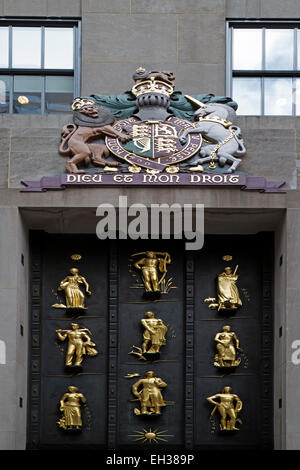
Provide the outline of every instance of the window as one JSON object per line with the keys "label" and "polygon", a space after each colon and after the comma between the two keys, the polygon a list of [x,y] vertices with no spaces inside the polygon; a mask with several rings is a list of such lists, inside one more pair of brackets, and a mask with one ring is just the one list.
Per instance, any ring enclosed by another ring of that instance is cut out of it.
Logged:
{"label": "window", "polygon": [[289,22],[230,21],[228,24],[227,93],[239,104],[237,114],[242,115],[267,115],[272,116],[281,115],[300,115],[300,24]]}
{"label": "window", "polygon": [[74,97],[80,95],[79,82],[79,23],[74,21],[52,20],[45,21],[31,20],[19,22],[4,20],[0,20],[0,113],[37,114],[67,112],[71,111],[71,104]]}

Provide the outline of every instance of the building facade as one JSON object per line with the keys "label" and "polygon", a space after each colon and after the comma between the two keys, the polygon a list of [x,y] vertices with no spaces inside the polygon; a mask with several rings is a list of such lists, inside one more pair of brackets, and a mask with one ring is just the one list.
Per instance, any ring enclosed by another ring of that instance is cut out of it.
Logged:
{"label": "building facade", "polygon": [[[297,100],[300,13],[298,1],[258,0],[253,1],[217,0],[0,0],[0,27],[6,56],[1,64],[0,165],[0,291],[1,305],[0,328],[0,448],[4,450],[42,448],[120,448],[143,449],[145,444],[162,444],[167,448],[198,449],[250,448],[300,449],[300,408],[298,403],[300,326],[298,321],[300,253],[300,196],[298,187],[299,115]],[[140,67],[153,71],[173,71],[176,89],[189,96],[213,94],[218,97],[230,96],[241,104],[236,123],[241,130],[247,151],[239,168],[241,175],[265,178],[264,182],[281,182],[273,192],[258,186],[250,188],[210,185],[118,185],[76,186],[43,191],[24,191],[24,182],[56,177],[65,173],[66,160],[58,152],[63,127],[72,121],[71,103],[75,97],[122,95],[134,85],[132,76]],[[193,204],[204,204],[204,248],[198,252],[186,251],[182,240],[121,240],[101,241],[96,237],[97,207],[106,202],[119,209],[120,196],[127,197],[127,204]],[[132,288],[129,266],[131,256],[148,250],[171,255],[170,264],[164,258],[166,272],[172,272],[174,289],[163,299],[143,299],[140,290]],[[221,258],[227,256],[233,267],[238,266],[240,295],[242,300],[241,312],[222,317],[202,300],[215,294],[213,280],[225,266]],[[91,297],[85,292],[88,313],[72,316],[54,308],[59,284],[68,274],[77,253],[82,256],[82,263],[74,263],[91,287]],[[57,335],[56,330],[69,330],[76,316],[80,328],[88,328],[99,355],[84,359],[85,369],[71,373],[62,366],[67,345]],[[139,348],[145,338],[140,322],[150,310],[168,326],[165,346],[161,340],[161,361],[143,363],[138,355],[129,355],[133,340]],[[160,391],[167,406],[161,410],[161,417],[140,417],[134,414],[134,383],[139,391],[152,370],[168,387]],[[240,430],[225,437],[219,433],[219,416],[206,398],[220,394],[227,385],[241,399]],[[213,363],[215,335],[228,323],[241,341],[243,353],[240,366],[221,372]],[[87,401],[80,404],[85,423],[81,433],[67,433],[56,424],[60,418],[59,403],[70,386],[76,386]],[[275,65],[268,62],[268,33],[273,30],[292,31],[292,64],[280,65],[280,56],[275,56]],[[253,39],[253,49],[261,47],[263,65],[251,64],[249,44],[237,33],[256,30],[262,39]],[[27,27],[38,33],[30,38],[27,63],[17,49]],[[64,51],[61,61],[55,62],[55,53],[61,45]],[[51,27],[63,33],[57,46]],[[32,48],[37,42],[41,45],[36,54]],[[140,434],[145,427],[149,435]],[[71,48],[73,61],[67,54]]]}

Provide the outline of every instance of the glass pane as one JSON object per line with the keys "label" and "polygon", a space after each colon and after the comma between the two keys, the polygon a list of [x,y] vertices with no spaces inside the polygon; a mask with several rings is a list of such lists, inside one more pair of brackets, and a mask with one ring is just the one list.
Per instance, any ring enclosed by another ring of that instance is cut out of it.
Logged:
{"label": "glass pane", "polygon": [[298,29],[297,32],[297,70],[300,70],[300,29]]}
{"label": "glass pane", "polygon": [[292,115],[292,98],[293,94],[292,89],[292,78],[265,78],[264,84],[265,98],[265,115]]}
{"label": "glass pane", "polygon": [[45,68],[52,69],[73,69],[73,28],[45,28]]}
{"label": "glass pane", "polygon": [[13,41],[12,49],[13,47],[12,58],[12,66],[15,68],[41,68],[41,28],[33,27],[13,27]]}
{"label": "glass pane", "polygon": [[32,76],[15,76],[14,79],[13,111],[14,113],[29,114],[41,114],[41,103],[42,81],[42,77]]}
{"label": "glass pane", "polygon": [[233,98],[238,104],[237,114],[242,115],[261,115],[261,78],[233,78]]}
{"label": "glass pane", "polygon": [[0,68],[5,68],[9,66],[9,28],[7,27],[0,27]]}
{"label": "glass pane", "polygon": [[238,70],[248,69],[249,70],[260,70],[262,67],[262,29],[233,29],[233,69]]}
{"label": "glass pane", "polygon": [[287,29],[267,29],[265,38],[266,44],[266,70],[289,70],[293,69],[294,45],[294,31]]}
{"label": "glass pane", "polygon": [[0,113],[5,113],[9,112],[9,101],[10,81],[10,77],[8,76],[0,76]]}
{"label": "glass pane", "polygon": [[46,82],[45,109],[47,113],[71,112],[72,111],[71,107],[73,99],[73,77],[53,76],[46,77]]}
{"label": "glass pane", "polygon": [[300,79],[296,79],[296,97],[295,95],[296,103],[296,115],[300,116]]}

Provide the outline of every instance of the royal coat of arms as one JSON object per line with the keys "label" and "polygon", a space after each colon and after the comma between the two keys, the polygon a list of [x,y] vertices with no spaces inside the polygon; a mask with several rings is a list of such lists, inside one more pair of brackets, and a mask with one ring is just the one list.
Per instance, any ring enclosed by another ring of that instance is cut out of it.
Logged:
{"label": "royal coat of arms", "polygon": [[[133,77],[135,83],[130,92],[121,97],[108,97],[93,95],[89,98],[77,98],[74,102],[72,108],[74,112],[73,124],[66,125],[63,130],[60,151],[62,155],[70,157],[67,161],[66,170],[70,173],[82,173],[87,166],[101,167],[106,171],[113,171],[122,163],[127,165],[126,171],[135,173],[142,171],[153,173],[167,172],[174,173],[187,168],[192,171],[204,171],[203,163],[209,163],[210,170],[216,168],[216,163],[228,173],[234,172],[241,161],[239,157],[245,154],[245,149],[239,128],[232,124],[235,114],[236,103],[225,97],[215,97],[211,95],[201,95],[203,102],[196,97],[184,96],[174,91],[174,76],[172,72],[147,71],[139,67]],[[125,114],[125,119],[115,119],[121,113]],[[180,166],[185,161],[185,167]]]}
{"label": "royal coat of arms", "polygon": [[65,172],[57,176],[45,176],[39,181],[22,181],[26,191],[44,191],[48,189],[63,189],[71,185],[75,186],[139,185],[178,184],[183,185],[238,186],[243,189],[267,192],[285,192],[279,189],[285,182],[281,180],[268,182],[264,177],[253,177],[238,171],[246,151],[240,128],[235,124],[237,104],[229,97],[207,94],[188,96],[174,89],[175,78],[172,72],[148,71],[140,66],[133,75],[134,84],[130,90],[118,95],[100,95],[94,94],[89,97],[77,97],[72,104],[73,122],[63,127],[59,149],[59,153],[66,158]]}
{"label": "royal coat of arms", "polygon": [[182,131],[191,127],[187,121],[173,117],[169,118],[168,121],[140,121],[133,117],[126,120],[119,121],[114,127],[118,130],[125,129],[127,133],[131,135],[132,139],[126,143],[122,143],[118,139],[111,137],[106,137],[106,145],[113,154],[131,164],[132,171],[139,171],[139,167],[159,172],[164,171],[170,172],[175,165],[195,155],[200,149],[202,141],[202,137],[200,132],[190,135],[184,145],[180,144],[179,136]]}

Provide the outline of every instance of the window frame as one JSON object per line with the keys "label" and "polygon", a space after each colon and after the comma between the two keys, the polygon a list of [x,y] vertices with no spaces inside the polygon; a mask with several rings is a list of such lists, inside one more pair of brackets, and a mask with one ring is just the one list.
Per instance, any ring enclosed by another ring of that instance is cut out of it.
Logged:
{"label": "window frame", "polygon": [[[226,23],[226,94],[232,97],[233,85],[233,78],[261,78],[261,84],[260,109],[260,114],[251,115],[245,114],[240,114],[240,116],[289,117],[295,117],[300,115],[300,103],[299,106],[299,114],[296,114],[296,79],[300,79],[300,63],[297,63],[298,59],[298,50],[297,31],[300,36],[300,21],[290,20],[276,20],[232,19],[228,19]],[[243,70],[233,69],[233,33],[235,28],[244,29],[262,29],[262,67],[260,70],[242,69]],[[285,69],[273,70],[267,70],[265,67],[265,33],[266,29],[294,29],[293,46],[293,68],[289,70]],[[265,114],[265,95],[264,78],[292,78],[292,110],[291,114]]]}
{"label": "window frame", "polygon": [[[40,18],[32,19],[0,18],[0,27],[9,27],[8,36],[8,68],[0,68],[0,77],[4,75],[9,77],[9,108],[8,112],[2,114],[19,114],[13,112],[14,76],[21,75],[32,75],[42,77],[41,106],[41,115],[49,114],[45,111],[46,95],[46,76],[73,76],[73,100],[76,96],[80,96],[81,82],[81,23],[80,19],[50,19]],[[41,27],[41,67],[32,69],[28,68],[12,68],[12,27]],[[62,28],[64,27],[73,29],[73,69],[46,69],[44,66],[45,42],[45,27]]]}

